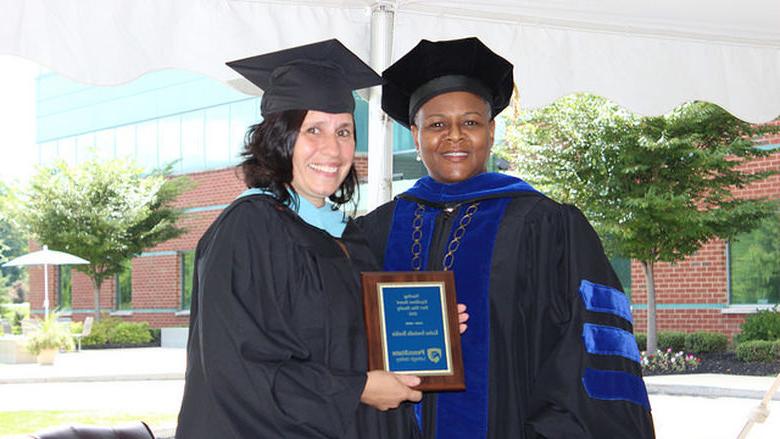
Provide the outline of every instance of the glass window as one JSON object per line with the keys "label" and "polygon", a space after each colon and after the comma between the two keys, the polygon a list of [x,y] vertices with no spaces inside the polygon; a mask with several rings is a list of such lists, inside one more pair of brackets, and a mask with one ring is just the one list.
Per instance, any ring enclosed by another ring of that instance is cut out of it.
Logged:
{"label": "glass window", "polygon": [[75,163],[78,164],[82,163],[94,157],[96,152],[95,133],[89,133],[87,134],[81,135],[76,138],[76,148]]}
{"label": "glass window", "polygon": [[159,167],[158,150],[157,148],[158,142],[157,121],[150,121],[138,125],[136,135],[136,158],[141,165],[147,170],[155,169]]}
{"label": "glass window", "polygon": [[116,130],[116,158],[136,160],[136,126],[134,125],[119,127]]}
{"label": "glass window", "polygon": [[238,162],[238,146],[235,146],[231,149],[229,142],[230,134],[230,114],[228,105],[223,105],[205,110],[205,146],[206,164],[209,169],[214,169],[229,166]]}
{"label": "glass window", "polygon": [[631,259],[619,256],[616,256],[609,259],[613,269],[618,277],[623,288],[624,293],[629,297],[631,296]]}
{"label": "glass window", "polygon": [[412,136],[410,130],[395,122],[393,122],[393,152],[412,151],[416,150]]}
{"label": "glass window", "polygon": [[58,271],[57,298],[57,308],[60,310],[68,310],[72,308],[72,270],[70,265],[62,265],[57,267]]}
{"label": "glass window", "polygon": [[115,276],[116,294],[115,309],[120,310],[127,310],[132,309],[132,269],[131,262],[128,261],[121,272]]}
{"label": "glass window", "polygon": [[54,161],[58,159],[58,141],[52,141],[40,144],[39,145],[39,164],[42,166],[48,166],[55,162]]}
{"label": "glass window", "polygon": [[780,302],[780,246],[780,214],[768,219],[752,232],[742,234],[731,240],[729,244],[730,300],[731,304],[776,304]]}
{"label": "glass window", "polygon": [[95,141],[96,155],[99,160],[109,160],[115,157],[116,150],[115,145],[115,129],[109,129],[96,132],[95,135]]}
{"label": "glass window", "polygon": [[65,138],[58,141],[58,148],[59,158],[65,161],[68,165],[73,166],[76,164],[76,139],[72,137],[68,138]]}
{"label": "glass window", "polygon": [[157,120],[139,124],[136,133],[136,158],[141,165],[148,171],[160,167],[160,159],[157,152]]}
{"label": "glass window", "polygon": [[190,309],[193,285],[194,263],[195,251],[185,251],[180,253],[181,257],[181,299],[182,297],[181,304],[182,309]]}
{"label": "glass window", "polygon": [[355,127],[357,135],[357,139],[356,152],[368,152],[368,134],[369,110],[368,103],[359,97],[355,97],[355,112],[354,110]]}
{"label": "glass window", "polygon": [[160,166],[166,166],[175,162],[174,167],[174,172],[181,172],[181,116],[177,116],[169,117],[159,120],[159,160]]}
{"label": "glass window", "polygon": [[399,152],[395,152],[393,156],[393,180],[414,180],[427,175],[427,172],[422,161],[417,160],[417,156],[416,151],[412,150],[413,151]]}
{"label": "glass window", "polygon": [[248,100],[232,103],[230,106],[230,140],[229,140],[231,156],[236,158],[243,148],[244,137],[249,127],[260,122],[259,105],[259,99],[254,98]]}
{"label": "glass window", "polygon": [[183,115],[181,119],[181,171],[187,172],[202,171],[205,167],[204,134],[204,111],[198,111]]}

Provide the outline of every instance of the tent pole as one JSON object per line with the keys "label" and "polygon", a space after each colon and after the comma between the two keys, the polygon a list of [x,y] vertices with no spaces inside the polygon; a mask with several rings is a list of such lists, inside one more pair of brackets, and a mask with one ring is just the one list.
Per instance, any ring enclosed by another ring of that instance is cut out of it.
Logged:
{"label": "tent pole", "polygon": [[[392,174],[393,170],[392,139],[392,124],[381,108],[381,87],[374,87],[370,90],[369,99],[368,160],[368,189],[367,208],[370,211],[392,198]],[[391,63],[394,15],[394,6],[392,2],[386,1],[379,1],[372,6],[371,25],[371,37],[370,66],[380,73]]]}
{"label": "tent pole", "polygon": [[48,320],[49,310],[48,284],[48,265],[44,263],[44,292],[45,292],[43,305],[44,307],[45,319]]}

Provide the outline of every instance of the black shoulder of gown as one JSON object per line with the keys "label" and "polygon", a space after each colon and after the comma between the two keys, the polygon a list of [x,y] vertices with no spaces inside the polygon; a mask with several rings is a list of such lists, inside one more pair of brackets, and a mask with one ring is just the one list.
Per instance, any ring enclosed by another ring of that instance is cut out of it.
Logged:
{"label": "black shoulder of gown", "polygon": [[380,206],[374,210],[366,214],[355,219],[348,224],[344,232],[344,237],[348,239],[364,239],[371,251],[380,268],[383,264],[385,248],[392,224],[395,205],[395,201],[390,201]]}

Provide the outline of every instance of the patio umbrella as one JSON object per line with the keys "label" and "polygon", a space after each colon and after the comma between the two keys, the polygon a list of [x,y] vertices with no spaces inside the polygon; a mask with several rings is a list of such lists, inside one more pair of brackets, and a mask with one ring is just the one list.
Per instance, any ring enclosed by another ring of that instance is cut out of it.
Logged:
{"label": "patio umbrella", "polygon": [[3,267],[31,266],[44,265],[44,303],[45,317],[48,318],[49,310],[48,281],[48,265],[68,265],[89,264],[89,261],[65,252],[49,250],[48,246],[44,245],[42,250],[32,252],[14,259],[4,264]]}

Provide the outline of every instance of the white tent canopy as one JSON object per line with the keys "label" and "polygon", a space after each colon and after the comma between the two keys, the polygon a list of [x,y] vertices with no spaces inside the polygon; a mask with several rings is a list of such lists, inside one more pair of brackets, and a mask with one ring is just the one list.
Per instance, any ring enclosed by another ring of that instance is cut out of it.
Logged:
{"label": "white tent canopy", "polygon": [[[0,0],[0,53],[20,55],[76,80],[99,85],[123,83],[155,69],[178,68],[200,72],[249,92],[254,89],[223,65],[225,61],[333,37],[338,38],[379,71],[424,38],[433,40],[476,36],[515,65],[515,78],[523,107],[538,107],[577,90],[597,93],[641,114],[660,114],[688,100],[704,100],[719,104],[738,117],[753,122],[769,121],[780,114],[780,3],[776,0],[658,0],[647,2],[616,0],[409,0],[387,1],[365,0],[165,0]],[[387,157],[386,136],[377,130],[382,124],[374,92],[369,156]]]}
{"label": "white tent canopy", "polygon": [[369,60],[371,8],[382,2],[395,11],[392,61],[423,38],[436,39],[477,36],[516,65],[515,76],[524,105],[536,108],[572,91],[590,91],[606,96],[633,110],[647,114],[661,113],[684,101],[698,98],[719,104],[741,118],[755,122],[767,121],[780,114],[780,2],[773,0],[656,0],[652,2],[627,2],[623,0],[531,0],[389,1],[355,0],[283,1],[241,0],[51,0],[0,0],[0,53],[20,55],[79,81],[102,85],[123,83],[155,69],[180,68],[199,72],[226,82],[237,77],[223,65],[224,61],[337,36],[364,59]]}

